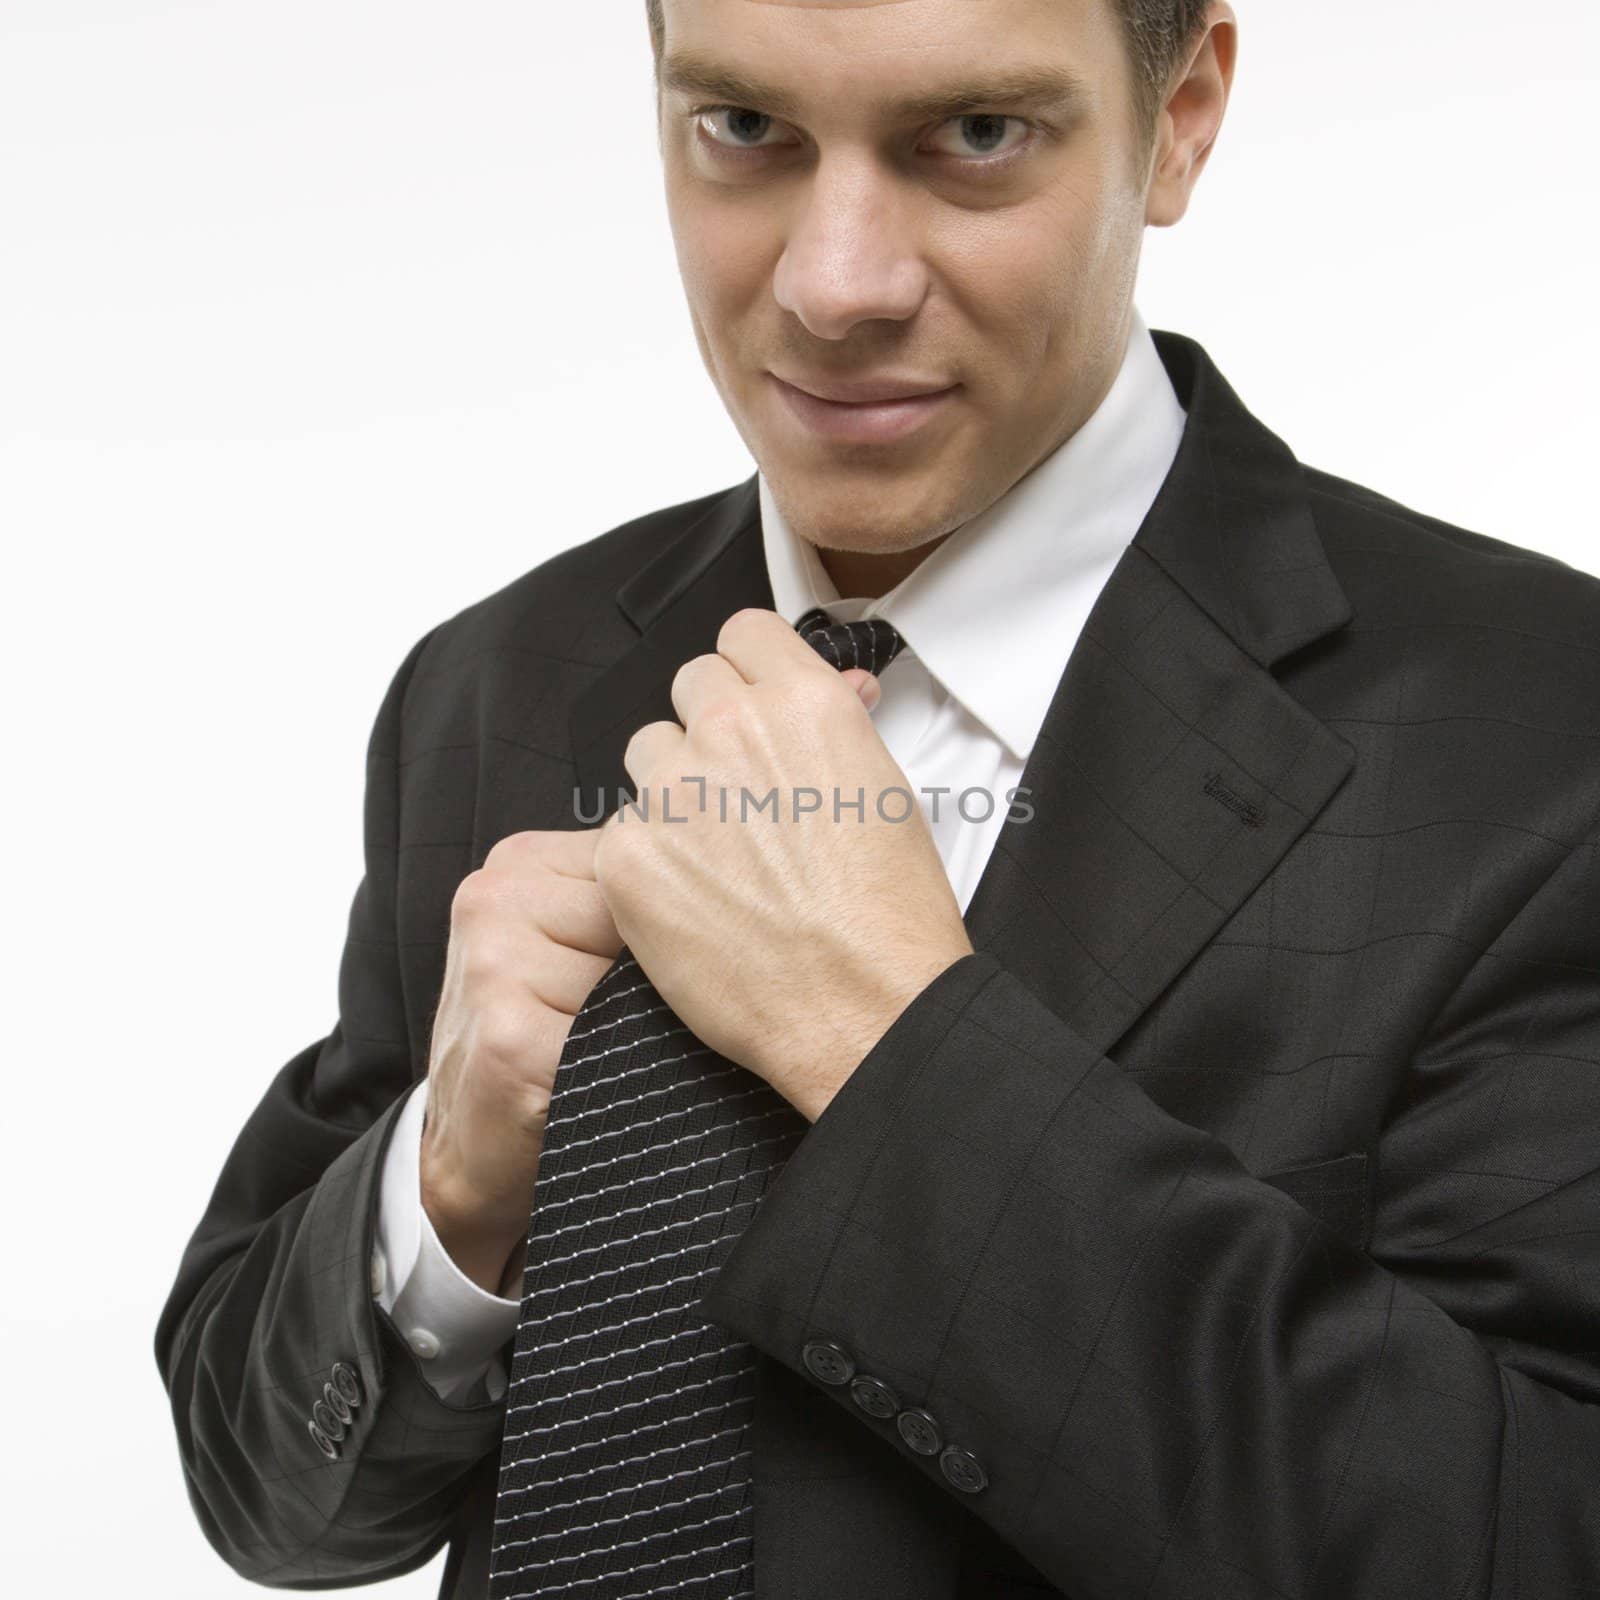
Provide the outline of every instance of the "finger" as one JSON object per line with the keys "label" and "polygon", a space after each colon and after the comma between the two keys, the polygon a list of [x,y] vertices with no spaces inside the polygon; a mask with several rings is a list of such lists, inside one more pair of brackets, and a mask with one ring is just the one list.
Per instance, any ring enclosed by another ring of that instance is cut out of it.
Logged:
{"label": "finger", "polygon": [[747,687],[745,680],[732,664],[719,654],[702,654],[684,663],[675,674],[671,687],[671,700],[683,727],[687,732],[705,706],[723,700]]}
{"label": "finger", "polygon": [[843,680],[850,684],[869,711],[875,707],[881,698],[882,688],[878,678],[865,668],[850,668],[841,673]]}
{"label": "finger", "polygon": [[612,958],[567,948],[556,948],[545,951],[536,974],[529,985],[543,1003],[566,1015],[577,1016],[594,987],[610,968]]}
{"label": "finger", "polygon": [[736,612],[723,623],[717,638],[717,653],[731,663],[746,681],[753,684],[764,679],[795,672],[836,674],[836,670],[776,612],[748,606]]}
{"label": "finger", "polygon": [[652,776],[663,771],[668,772],[667,783],[678,776],[675,767],[683,763],[674,759],[676,752],[681,751],[685,738],[684,730],[678,723],[664,720],[642,725],[630,738],[624,752],[623,763],[637,793],[642,794]]}
{"label": "finger", "polygon": [[547,879],[529,903],[529,916],[535,927],[557,945],[594,956],[614,958],[621,949],[622,941],[602,892],[593,880]]}
{"label": "finger", "polygon": [[492,846],[486,857],[485,865],[514,864],[519,872],[529,865],[571,877],[594,880],[593,857],[598,827],[572,830],[524,830],[505,836]]}

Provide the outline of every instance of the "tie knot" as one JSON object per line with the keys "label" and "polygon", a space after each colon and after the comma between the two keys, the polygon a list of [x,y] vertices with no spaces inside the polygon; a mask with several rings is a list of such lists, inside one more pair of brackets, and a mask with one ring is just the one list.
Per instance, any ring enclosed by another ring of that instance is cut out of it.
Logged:
{"label": "tie knot", "polygon": [[876,676],[882,672],[906,645],[905,638],[884,618],[871,618],[848,622],[834,621],[824,609],[817,607],[804,614],[795,625],[801,637],[840,671],[852,668],[864,668]]}

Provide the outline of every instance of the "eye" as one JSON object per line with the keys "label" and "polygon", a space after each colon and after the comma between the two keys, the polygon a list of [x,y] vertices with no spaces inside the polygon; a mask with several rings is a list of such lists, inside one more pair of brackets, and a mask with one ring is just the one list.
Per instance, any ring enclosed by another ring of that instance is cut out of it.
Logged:
{"label": "eye", "polygon": [[[735,150],[770,148],[770,144],[763,143],[763,136],[779,125],[773,118],[748,108],[729,106],[710,106],[696,109],[692,116],[712,144]],[[719,128],[718,124],[726,122],[726,136]]]}
{"label": "eye", "polygon": [[954,144],[943,147],[942,153],[968,158],[976,158],[976,164],[981,165],[987,160],[999,160],[1010,155],[1026,142],[1025,138],[1006,144],[1008,130],[1026,136],[1029,129],[1024,119],[992,113],[972,113],[951,118],[940,128],[938,138],[949,132],[955,135]]}

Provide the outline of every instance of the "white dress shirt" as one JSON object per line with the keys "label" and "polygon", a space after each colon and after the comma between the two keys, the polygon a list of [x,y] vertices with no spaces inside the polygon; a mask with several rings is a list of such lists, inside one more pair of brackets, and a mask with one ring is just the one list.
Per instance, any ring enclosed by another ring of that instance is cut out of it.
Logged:
{"label": "white dress shirt", "polygon": [[[775,610],[791,624],[819,604],[840,622],[883,616],[907,642],[880,678],[882,693],[872,719],[926,817],[963,914],[1011,807],[1011,797],[1087,615],[1162,486],[1181,442],[1186,419],[1146,324],[1135,307],[1123,363],[1102,404],[1072,436],[986,510],[960,528],[881,598],[840,597],[814,547],[791,532],[762,477],[758,481],[762,533]],[[516,1329],[520,1302],[485,1292],[462,1273],[441,1245],[420,1203],[418,1162],[425,1080],[414,1087],[385,1157],[373,1267],[373,1291],[422,1361],[429,1384],[448,1402],[500,1398],[507,1375],[497,1352]]]}

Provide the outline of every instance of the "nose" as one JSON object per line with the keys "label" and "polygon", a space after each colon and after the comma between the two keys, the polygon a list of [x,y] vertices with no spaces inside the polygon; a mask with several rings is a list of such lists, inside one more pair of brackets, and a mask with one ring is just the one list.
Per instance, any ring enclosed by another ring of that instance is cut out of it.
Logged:
{"label": "nose", "polygon": [[928,275],[917,245],[905,197],[865,161],[820,162],[807,189],[775,273],[774,290],[778,302],[819,338],[842,340],[859,322],[877,319],[908,320],[927,297]]}

